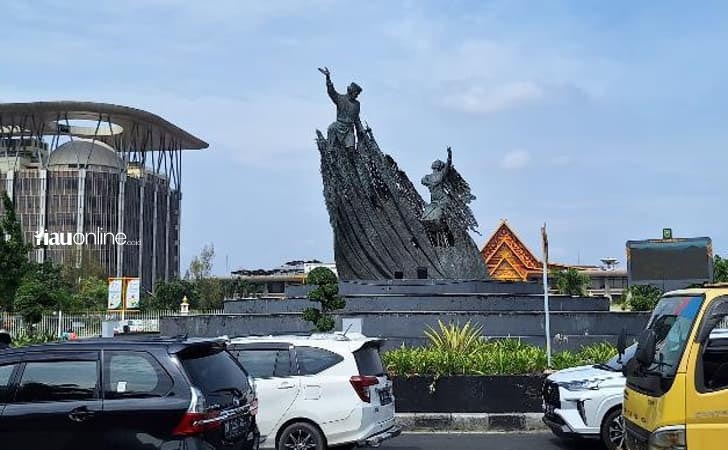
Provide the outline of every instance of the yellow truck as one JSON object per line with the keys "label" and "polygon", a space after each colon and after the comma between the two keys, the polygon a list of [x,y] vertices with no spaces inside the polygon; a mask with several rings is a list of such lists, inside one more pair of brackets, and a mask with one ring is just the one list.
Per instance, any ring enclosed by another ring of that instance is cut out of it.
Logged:
{"label": "yellow truck", "polygon": [[[625,424],[625,444],[628,450],[728,450],[728,332],[725,328],[728,311],[728,285],[724,284],[670,292],[664,295],[657,305],[645,330],[639,338],[635,356],[625,365],[624,372],[627,378],[623,408]],[[625,341],[622,337],[619,344],[620,352],[625,347]]]}

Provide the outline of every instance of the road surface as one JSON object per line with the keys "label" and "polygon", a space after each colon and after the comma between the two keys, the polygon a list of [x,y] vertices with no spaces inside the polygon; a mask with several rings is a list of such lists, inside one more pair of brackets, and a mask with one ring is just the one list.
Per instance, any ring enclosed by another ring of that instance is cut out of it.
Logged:
{"label": "road surface", "polygon": [[381,450],[521,450],[590,450],[602,448],[597,440],[589,440],[565,442],[555,437],[550,433],[489,433],[485,434],[457,433],[448,434],[442,433],[407,433],[382,445]]}

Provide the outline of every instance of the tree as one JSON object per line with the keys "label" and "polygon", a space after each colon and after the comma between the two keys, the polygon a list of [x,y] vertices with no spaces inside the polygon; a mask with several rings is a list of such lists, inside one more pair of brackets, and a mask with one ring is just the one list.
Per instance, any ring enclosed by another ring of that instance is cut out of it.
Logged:
{"label": "tree", "polygon": [[61,275],[61,268],[50,262],[45,262],[40,264],[32,263],[31,268],[21,282],[17,290],[15,298],[15,310],[23,316],[24,320],[30,323],[36,323],[40,321],[44,313],[61,310],[68,310],[72,300],[72,288]]}
{"label": "tree", "polygon": [[168,281],[159,281],[156,285],[154,294],[146,297],[142,304],[143,308],[149,310],[178,310],[183,299],[186,295],[192,309],[198,309],[198,296],[195,284],[187,280],[172,279]]}
{"label": "tree", "polygon": [[574,296],[582,296],[586,295],[590,280],[589,276],[573,268],[559,271],[553,275],[555,288],[560,294]]}
{"label": "tree", "polygon": [[108,281],[97,277],[88,277],[81,279],[71,298],[71,302],[69,306],[69,311],[100,311],[106,309],[108,298]]}
{"label": "tree", "polygon": [[715,282],[728,282],[728,259],[722,258],[716,254],[714,262],[714,278]]}
{"label": "tree", "polygon": [[209,278],[212,274],[213,262],[215,255],[214,245],[210,244],[206,244],[201,251],[199,255],[194,257],[190,263],[185,278],[195,280],[195,281],[204,278]]}
{"label": "tree", "polygon": [[197,296],[197,300],[198,308],[207,310],[221,308],[224,298],[224,289],[223,282],[218,278],[212,276],[213,262],[215,255],[214,245],[210,244],[204,246],[199,255],[193,258],[187,271],[185,278],[194,283]]}
{"label": "tree", "polygon": [[196,288],[199,295],[199,309],[204,310],[220,309],[223,305],[224,298],[223,281],[219,278],[211,277],[197,280],[196,284]]}
{"label": "tree", "polygon": [[652,311],[661,297],[663,293],[659,288],[649,285],[633,285],[628,288],[627,292],[626,301],[627,303],[633,311]]}
{"label": "tree", "polygon": [[13,310],[16,292],[23,278],[29,269],[28,252],[32,249],[32,245],[25,243],[21,226],[16,214],[15,207],[12,201],[4,191],[1,199],[4,209],[4,214],[0,221],[0,309]]}
{"label": "tree", "polygon": [[313,323],[318,331],[325,332],[333,330],[335,326],[334,320],[331,316],[331,312],[344,308],[346,305],[345,299],[338,295],[338,280],[335,274],[329,269],[325,267],[317,267],[310,272],[307,277],[307,283],[316,286],[308,295],[308,299],[319,304],[318,308],[313,307],[305,309],[303,316],[305,320]]}
{"label": "tree", "polygon": [[224,278],[220,280],[222,281],[224,298],[246,298],[262,291],[262,287],[260,283],[254,283],[248,280],[239,278]]}

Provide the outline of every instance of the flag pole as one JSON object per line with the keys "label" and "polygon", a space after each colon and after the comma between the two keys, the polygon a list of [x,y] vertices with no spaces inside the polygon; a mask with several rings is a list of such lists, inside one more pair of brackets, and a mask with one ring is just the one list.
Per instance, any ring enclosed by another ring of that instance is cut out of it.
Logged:
{"label": "flag pole", "polygon": [[545,222],[541,230],[542,237],[543,259],[543,278],[544,300],[545,333],[547,360],[547,365],[550,369],[552,365],[551,342],[550,323],[549,298],[548,275],[548,239],[546,229],[546,224]]}

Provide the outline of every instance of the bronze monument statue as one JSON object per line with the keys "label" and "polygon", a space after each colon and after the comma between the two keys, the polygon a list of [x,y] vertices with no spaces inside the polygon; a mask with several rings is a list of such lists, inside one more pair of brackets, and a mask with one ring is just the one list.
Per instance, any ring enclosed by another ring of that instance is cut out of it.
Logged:
{"label": "bronze monument statue", "polygon": [[453,166],[452,161],[452,149],[447,147],[447,163],[437,159],[431,165],[432,173],[425,176],[421,182],[429,189],[431,197],[430,203],[425,206],[421,219],[427,230],[433,245],[440,246],[449,246],[454,244],[451,229],[461,228],[477,232],[477,222],[468,205],[477,198],[471,193],[470,187]]}
{"label": "bronze monument statue", "polygon": [[328,138],[329,144],[333,146],[338,144],[346,148],[352,148],[356,145],[354,135],[355,129],[358,136],[362,136],[363,130],[359,116],[360,110],[360,104],[357,98],[363,89],[359,85],[353,82],[348,86],[346,94],[340,94],[335,90],[328,67],[318,69],[321,73],[325,75],[328,95],[336,106],[337,112],[336,120],[328,128]]}
{"label": "bronze monument statue", "polygon": [[469,186],[452,165],[452,151],[448,148],[447,162],[435,161],[432,166],[433,172],[423,178],[422,182],[431,192],[430,204],[425,203],[406,174],[398,166],[392,157],[381,151],[370,128],[361,126],[359,96],[362,90],[356,83],[352,83],[343,95],[335,91],[328,68],[318,69],[325,75],[328,94],[338,109],[336,120],[329,126],[327,138],[317,129],[317,144],[321,157],[321,169],[325,199],[334,236],[334,250],[338,273],[342,280],[375,280],[424,278],[450,280],[488,280],[487,269],[478,249],[468,232],[476,229],[477,223],[468,205],[474,199]]}

